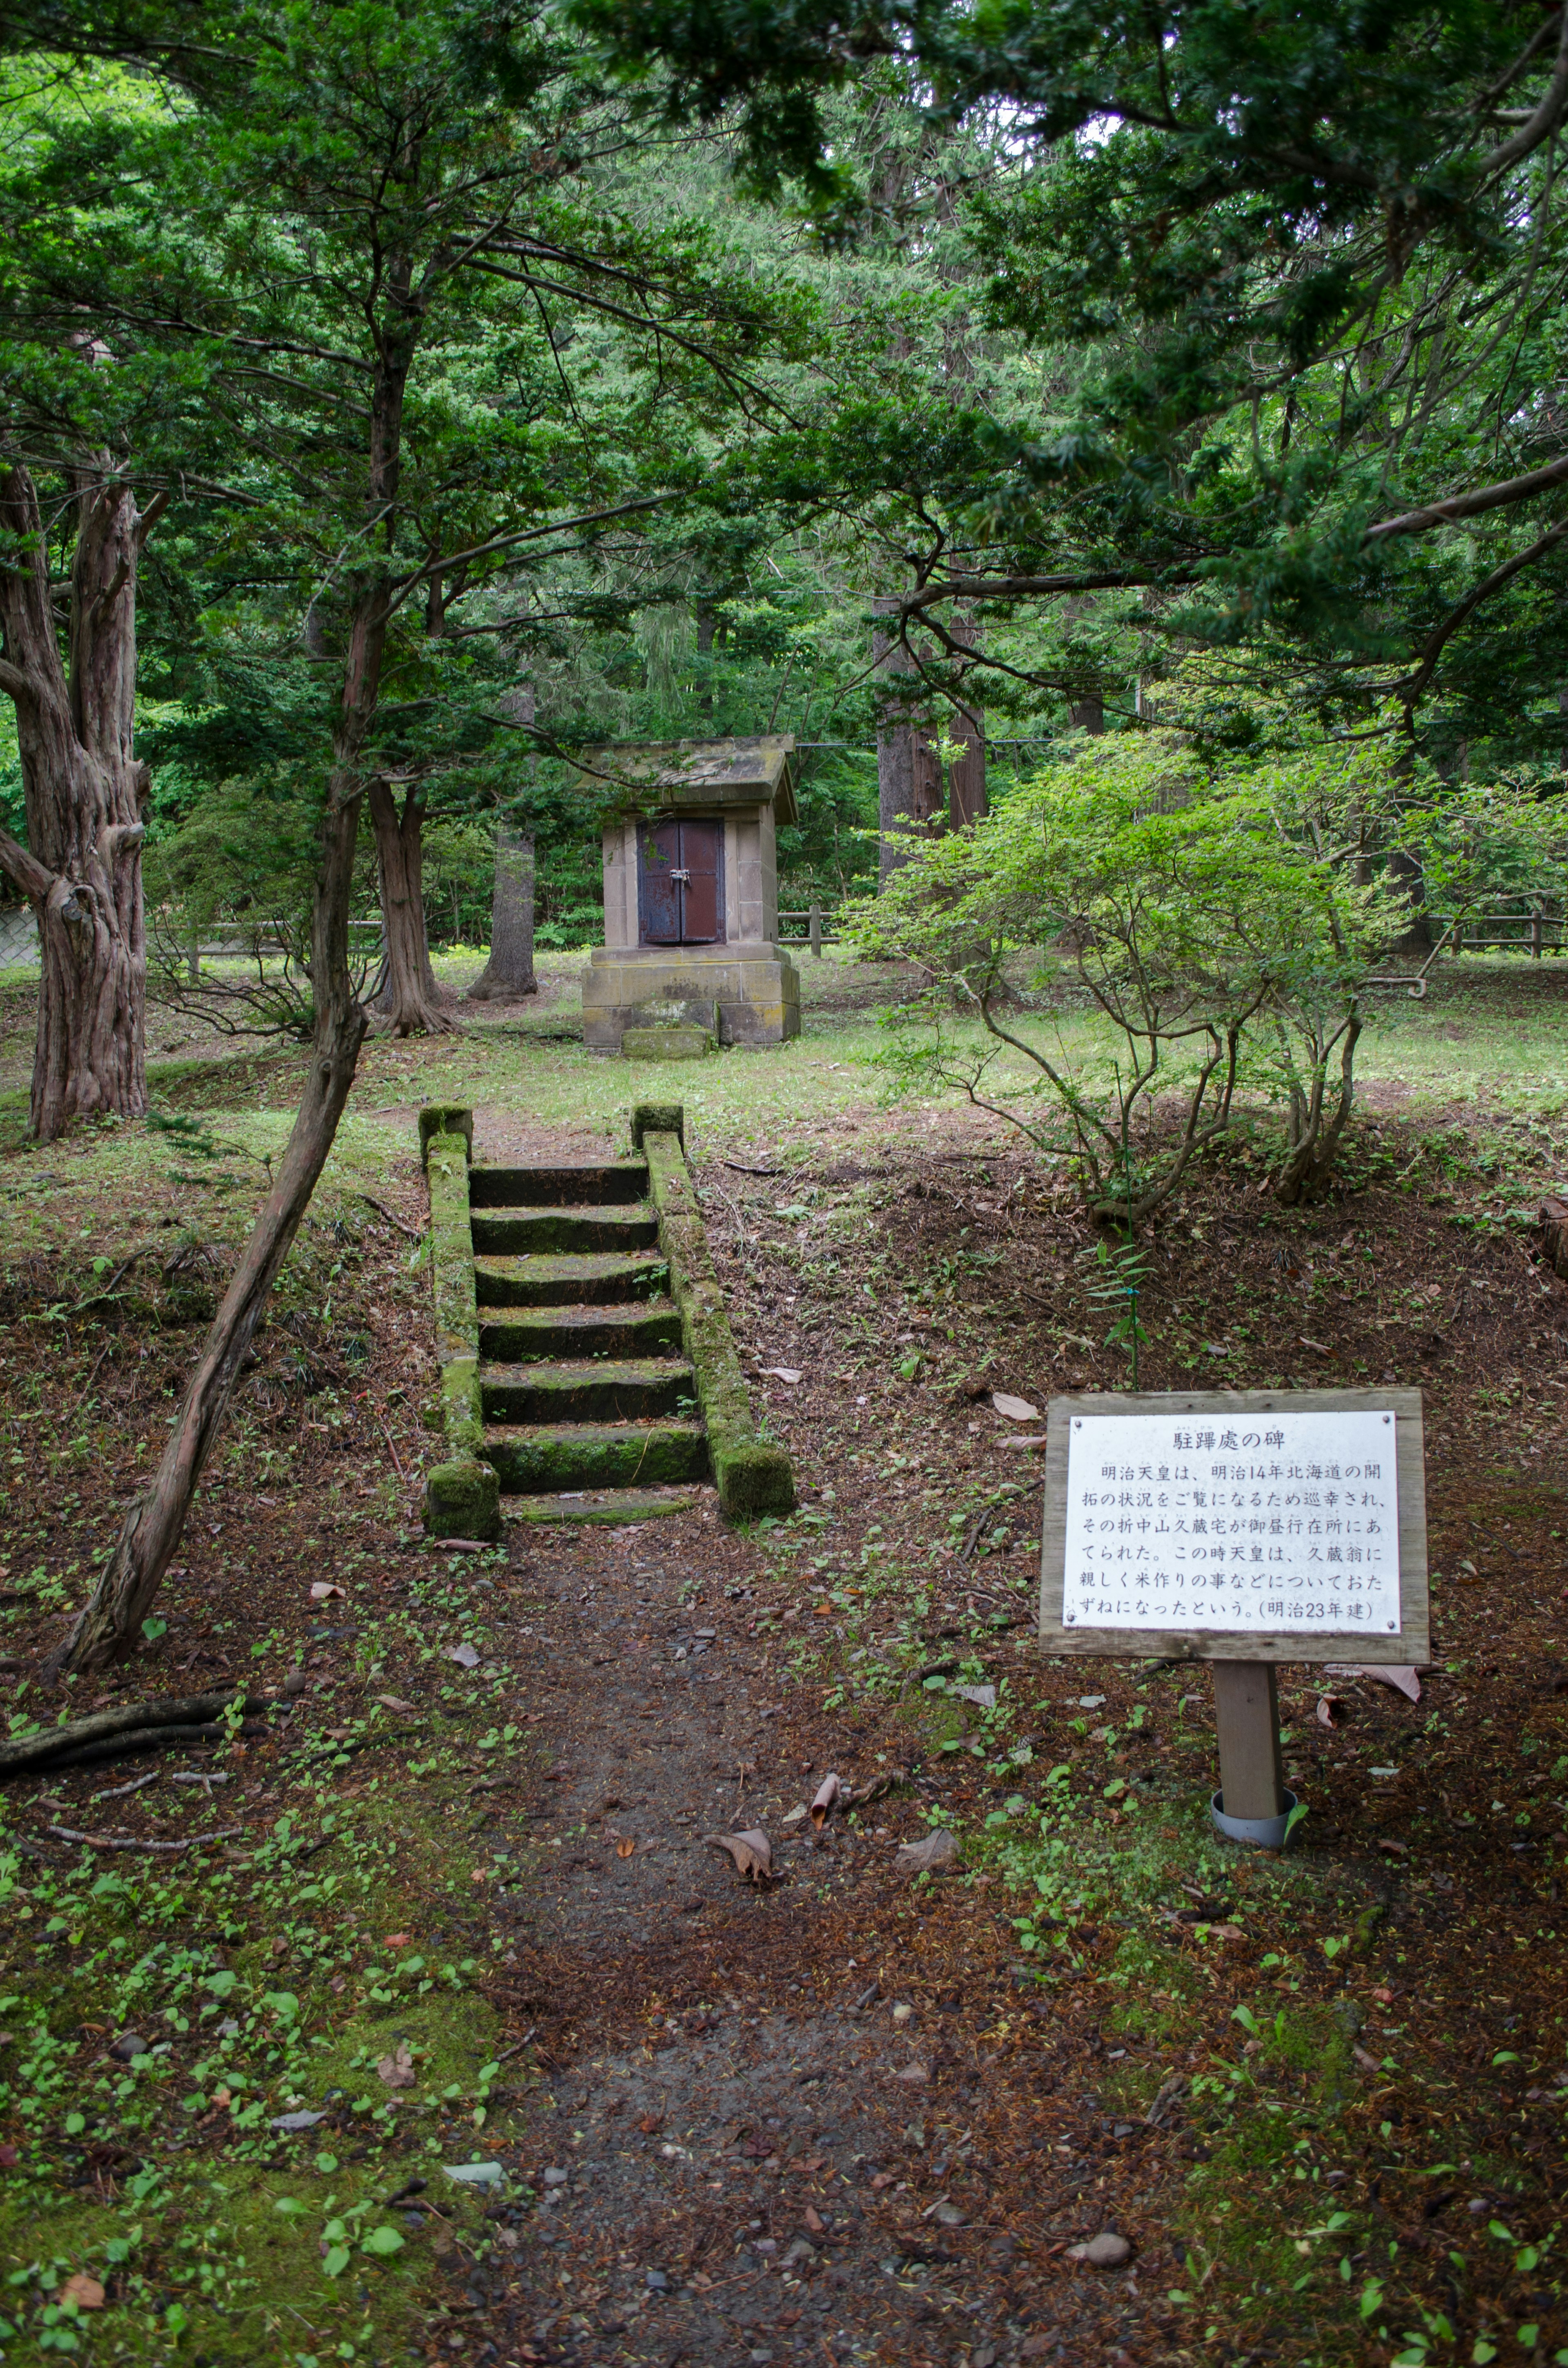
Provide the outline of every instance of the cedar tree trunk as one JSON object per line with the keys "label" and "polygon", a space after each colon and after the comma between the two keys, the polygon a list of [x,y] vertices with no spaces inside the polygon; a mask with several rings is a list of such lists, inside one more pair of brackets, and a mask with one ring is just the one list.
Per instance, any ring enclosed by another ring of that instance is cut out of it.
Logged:
{"label": "cedar tree trunk", "polygon": [[531,830],[519,830],[506,822],[497,822],[490,955],[483,972],[468,991],[468,1000],[508,1000],[538,994],[534,967],[535,877],[535,836]]}
{"label": "cedar tree trunk", "polygon": [[[987,811],[984,713],[982,704],[966,702],[954,714],[949,735],[960,749],[949,767],[949,821],[955,830],[978,821]],[[955,619],[951,629],[954,639],[966,647],[975,647],[979,635],[972,622]]]}
{"label": "cedar tree trunk", "polygon": [[161,496],[140,516],[131,492],[106,460],[73,479],[76,529],[70,584],[68,669],[53,612],[47,545],[36,487],[27,467],[16,464],[0,476],[0,686],[15,703],[26,804],[28,846],[0,832],[0,864],[30,899],[40,935],[41,971],[30,1110],[30,1129],[42,1141],[54,1139],[75,1115],[104,1111],[132,1118],[145,1112],[144,1010],[146,968],[141,852],[150,775],[133,755],[137,568],[146,534],[165,502]]}
{"label": "cedar tree trunk", "polygon": [[[915,844],[937,826],[943,804],[941,769],[932,740],[914,721],[908,704],[888,692],[878,702],[880,882],[907,860]],[[914,660],[903,643],[878,632],[873,636],[873,666],[883,676],[908,677],[915,672]],[[875,614],[895,613],[900,605],[896,598],[878,598],[872,603]]]}
{"label": "cedar tree trunk", "polygon": [[386,984],[375,1008],[395,1033],[449,1032],[450,1023],[439,1008],[444,997],[429,962],[423,891],[423,796],[414,785],[406,788],[401,815],[392,790],[383,780],[370,780],[368,802],[376,841],[387,969]]}

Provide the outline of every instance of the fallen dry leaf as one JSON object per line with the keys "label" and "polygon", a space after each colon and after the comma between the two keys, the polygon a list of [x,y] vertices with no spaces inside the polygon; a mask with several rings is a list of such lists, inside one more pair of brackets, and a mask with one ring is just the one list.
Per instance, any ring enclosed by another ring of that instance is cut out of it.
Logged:
{"label": "fallen dry leaf", "polygon": [[412,2055],[406,2043],[400,2043],[394,2054],[381,2059],[376,2067],[379,2078],[390,2089],[403,2089],[413,2085],[415,2076]]}
{"label": "fallen dry leaf", "polygon": [[623,1838],[617,1842],[617,1855],[619,1860],[631,1859],[636,1851],[636,1844],[634,1839]]}
{"label": "fallen dry leaf", "polygon": [[760,1369],[767,1377],[777,1378],[790,1385],[798,1384],[802,1377],[801,1370],[780,1367]]}
{"label": "fallen dry leaf", "polygon": [[1359,2045],[1355,2044],[1352,2051],[1355,2061],[1365,2070],[1374,2072],[1381,2070],[1380,2060]]}
{"label": "fallen dry leaf", "polygon": [[405,1931],[386,1936],[385,1944],[388,1948],[407,1946],[413,1936]]}
{"label": "fallen dry leaf", "polygon": [[346,1600],[346,1590],[340,1586],[333,1582],[319,1581],[312,1584],[309,1591],[312,1600],[321,1601],[332,1599]]}
{"label": "fallen dry leaf", "polygon": [[803,2214],[804,2225],[812,2233],[820,2235],[825,2232],[825,2225],[822,2217],[812,2206],[808,2203]]}
{"label": "fallen dry leaf", "polygon": [[767,1838],[761,1829],[749,1829],[742,1833],[727,1835],[711,1835],[705,1838],[706,1845],[722,1850],[732,1856],[738,1873],[742,1877],[761,1884],[771,1877],[771,1850]]}
{"label": "fallen dry leaf", "polygon": [[945,1830],[937,1830],[920,1840],[901,1845],[895,1855],[895,1871],[901,1873],[916,1874],[926,1872],[939,1872],[953,1864],[958,1859],[958,1847],[954,1835]]}
{"label": "fallen dry leaf", "polygon": [[1336,1697],[1325,1696],[1319,1698],[1316,1706],[1316,1717],[1318,1722],[1332,1729],[1345,1724],[1345,1704]]}
{"label": "fallen dry leaf", "polygon": [[478,1666],[481,1656],[472,1645],[465,1642],[447,1650],[444,1656],[464,1668],[471,1669]]}
{"label": "fallen dry leaf", "polygon": [[398,1713],[405,1714],[414,1713],[415,1705],[400,1698],[388,1694],[381,1694],[375,1698],[378,1703]]}
{"label": "fallen dry leaf", "polygon": [[651,2135],[656,2132],[661,2125],[660,2118],[656,2115],[649,2114],[641,2118],[637,2125],[642,2134]]}
{"label": "fallen dry leaf", "polygon": [[1376,1680],[1400,1691],[1413,1702],[1421,1700],[1420,1682],[1415,1666],[1326,1664],[1325,1674]]}
{"label": "fallen dry leaf", "polygon": [[844,1791],[839,1777],[835,1773],[830,1773],[824,1780],[812,1801],[810,1814],[813,1826],[820,1830]]}
{"label": "fallen dry leaf", "polygon": [[1040,1417],[1039,1408],[1023,1398],[1006,1393],[994,1391],[991,1395],[991,1402],[995,1411],[1010,1421],[1018,1422],[1037,1422]]}
{"label": "fallen dry leaf", "polygon": [[88,2274],[78,2271],[65,2281],[60,2291],[61,2300],[73,2302],[81,2309],[97,2309],[103,2306],[106,2297],[105,2285]]}
{"label": "fallen dry leaf", "polygon": [[869,2183],[873,2192],[879,2192],[896,2183],[896,2177],[894,2173],[882,2171],[874,2174]]}

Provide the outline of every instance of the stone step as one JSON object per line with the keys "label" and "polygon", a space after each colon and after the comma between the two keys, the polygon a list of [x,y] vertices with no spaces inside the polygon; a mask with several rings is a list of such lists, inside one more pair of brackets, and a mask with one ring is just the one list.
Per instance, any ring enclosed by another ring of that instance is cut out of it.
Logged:
{"label": "stone step", "polygon": [[482,1366],[480,1377],[483,1413],[486,1423],[558,1426],[576,1422],[619,1422],[695,1413],[695,1383],[691,1365],[674,1358],[637,1360],[580,1360],[568,1362]]}
{"label": "stone step", "polygon": [[536,1360],[648,1356],[683,1348],[680,1317],[672,1302],[665,1297],[608,1311],[600,1305],[552,1306],[519,1310],[506,1319],[483,1322],[480,1328],[480,1354],[487,1362],[525,1365]]}
{"label": "stone step", "polygon": [[657,1240],[657,1222],[652,1209],[639,1203],[610,1207],[569,1207],[473,1212],[471,1221],[474,1253],[486,1256],[634,1250],[651,1247]]}
{"label": "stone step", "polygon": [[558,1254],[476,1258],[476,1293],[480,1307],[543,1308],[588,1304],[600,1304],[651,1300],[664,1296],[668,1291],[668,1268],[661,1257],[637,1252],[599,1251],[572,1255]]}
{"label": "stone step", "polygon": [[562,1426],[486,1424],[483,1455],[498,1474],[504,1495],[536,1497],[575,1489],[647,1486],[708,1478],[710,1469],[706,1440],[701,1422],[671,1420],[641,1424],[579,1424]]}
{"label": "stone step", "polygon": [[690,1510],[701,1501],[699,1493],[691,1488],[673,1487],[665,1490],[607,1489],[562,1492],[509,1499],[509,1519],[530,1525],[558,1522],[589,1525],[631,1523]]}
{"label": "stone step", "polygon": [[647,1165],[643,1158],[609,1162],[529,1167],[472,1167],[470,1170],[470,1202],[472,1209],[618,1204],[641,1201],[647,1192]]}

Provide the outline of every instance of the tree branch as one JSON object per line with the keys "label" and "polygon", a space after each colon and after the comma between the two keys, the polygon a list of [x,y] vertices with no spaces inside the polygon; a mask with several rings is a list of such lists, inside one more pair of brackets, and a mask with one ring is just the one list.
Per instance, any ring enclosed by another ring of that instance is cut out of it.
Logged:
{"label": "tree branch", "polygon": [[138,520],[135,538],[138,553],[143,549],[149,534],[168,506],[171,495],[165,488],[155,493]]}
{"label": "tree branch", "polygon": [[0,830],[0,867],[22,892],[40,903],[46,900],[53,884],[53,875],[25,848],[7,833]]}
{"label": "tree branch", "polygon": [[1412,705],[1430,682],[1440,653],[1451,636],[1484,600],[1568,536],[1568,518],[1562,519],[1525,551],[1497,567],[1473,588],[1426,643],[1416,673],[1393,688],[1406,706]]}
{"label": "tree branch", "polygon": [[1367,529],[1366,541],[1371,543],[1406,533],[1426,531],[1441,524],[1524,500],[1568,480],[1568,455],[1538,470],[1464,495],[1447,497],[1438,502],[1385,520]]}
{"label": "tree branch", "polygon": [[1558,50],[1545,97],[1518,132],[1487,158],[1488,176],[1493,178],[1532,152],[1557,127],[1568,99],[1568,5],[1560,11]]}

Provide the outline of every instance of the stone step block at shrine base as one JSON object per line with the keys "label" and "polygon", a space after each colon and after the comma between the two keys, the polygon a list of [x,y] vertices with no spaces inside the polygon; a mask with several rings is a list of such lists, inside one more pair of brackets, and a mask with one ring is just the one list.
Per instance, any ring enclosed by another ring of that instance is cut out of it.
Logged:
{"label": "stone step block at shrine base", "polygon": [[796,821],[792,734],[618,746],[595,753],[591,785],[602,794],[611,783],[612,809],[603,833],[606,944],[595,950],[584,986],[585,1042],[591,1050],[619,1053],[629,1031],[641,1041],[625,1049],[634,1053],[645,1046],[647,1030],[697,1030],[719,1044],[768,1045],[788,1041],[800,1031],[800,975],[778,941],[777,826]]}

